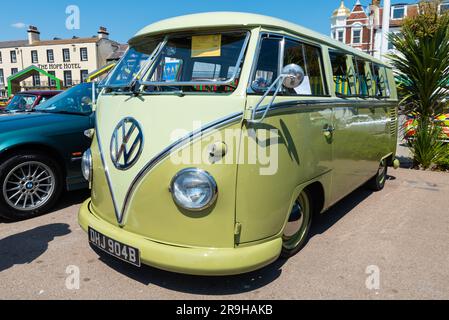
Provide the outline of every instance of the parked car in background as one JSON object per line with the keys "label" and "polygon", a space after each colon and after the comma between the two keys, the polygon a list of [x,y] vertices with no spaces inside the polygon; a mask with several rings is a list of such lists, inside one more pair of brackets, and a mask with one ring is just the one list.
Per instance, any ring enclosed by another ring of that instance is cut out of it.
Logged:
{"label": "parked car in background", "polygon": [[[443,114],[436,117],[434,120],[435,125],[437,125],[441,126],[440,140],[443,142],[449,142],[449,113],[445,114]],[[408,115],[406,121],[404,125],[404,131],[406,140],[410,140],[413,139],[416,133],[417,121],[415,116],[413,115]]]}
{"label": "parked car in background", "polygon": [[7,105],[9,100],[8,98],[0,98],[0,110],[4,109],[4,107],[5,109]]}
{"label": "parked car in background", "polygon": [[35,107],[53,97],[61,93],[63,91],[51,90],[46,91],[30,91],[20,92],[14,95],[14,96],[9,102],[3,112],[10,113],[25,112],[33,110]]}
{"label": "parked car in background", "polygon": [[[94,113],[92,109],[92,96],[93,83],[83,83],[68,90],[42,103],[31,111],[26,113],[16,113],[8,116],[0,117],[0,215],[6,218],[14,220],[29,218],[45,212],[55,204],[63,190],[75,190],[89,187],[82,175],[80,168],[82,154],[91,145],[91,139],[85,136],[84,131],[94,127]],[[27,93],[15,97],[35,99]],[[41,101],[45,96],[41,95],[35,98]]]}

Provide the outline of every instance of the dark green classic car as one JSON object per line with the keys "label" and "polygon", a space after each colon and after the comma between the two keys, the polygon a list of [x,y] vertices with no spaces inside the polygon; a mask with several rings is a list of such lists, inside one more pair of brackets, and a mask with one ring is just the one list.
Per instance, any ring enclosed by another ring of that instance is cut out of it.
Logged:
{"label": "dark green classic car", "polygon": [[85,83],[74,87],[45,102],[30,112],[10,115],[0,115],[0,215],[5,218],[15,220],[29,218],[45,212],[54,205],[64,190],[75,190],[89,187],[81,172],[81,161],[84,151],[90,146],[91,140],[83,132],[94,127],[94,113],[92,109],[92,83]]}

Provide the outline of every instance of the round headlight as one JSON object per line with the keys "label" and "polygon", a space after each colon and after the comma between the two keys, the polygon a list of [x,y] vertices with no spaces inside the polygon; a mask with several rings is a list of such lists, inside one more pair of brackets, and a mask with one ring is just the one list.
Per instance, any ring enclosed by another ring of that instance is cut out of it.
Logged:
{"label": "round headlight", "polygon": [[212,176],[203,170],[191,168],[180,171],[173,179],[171,183],[171,191],[174,201],[180,207],[192,211],[201,211],[211,206],[216,201],[218,194],[217,184]]}
{"label": "round headlight", "polygon": [[86,180],[90,182],[92,177],[92,157],[91,150],[89,149],[85,152],[84,153],[82,158],[81,167],[83,176]]}

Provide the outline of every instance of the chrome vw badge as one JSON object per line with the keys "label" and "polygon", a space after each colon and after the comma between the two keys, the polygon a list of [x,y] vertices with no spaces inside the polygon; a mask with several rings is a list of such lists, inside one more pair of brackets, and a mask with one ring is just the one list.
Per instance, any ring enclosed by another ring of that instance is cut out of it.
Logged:
{"label": "chrome vw badge", "polygon": [[110,146],[111,159],[115,167],[120,170],[127,170],[133,166],[137,161],[141,154],[143,146],[143,134],[139,124],[134,118],[129,117],[120,121],[113,133]]}

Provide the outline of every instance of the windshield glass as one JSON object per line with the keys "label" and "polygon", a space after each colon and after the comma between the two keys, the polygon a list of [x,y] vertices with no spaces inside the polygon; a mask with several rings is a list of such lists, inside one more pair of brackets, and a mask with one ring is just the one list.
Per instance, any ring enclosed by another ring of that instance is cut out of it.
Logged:
{"label": "windshield glass", "polygon": [[[151,73],[145,80],[146,85],[153,85],[161,88],[149,87],[146,91],[165,91],[180,90],[180,85],[185,86],[193,86],[190,88],[182,88],[183,91],[210,91],[211,88],[200,86],[194,87],[198,84],[204,84],[216,82],[225,82],[232,79],[237,80],[241,68],[239,58],[242,52],[244,46],[247,32],[231,32],[229,33],[198,35],[192,35],[172,36],[163,47],[160,54],[157,58]],[[237,81],[229,85],[236,87]]]}
{"label": "windshield glass", "polygon": [[[66,113],[87,115],[92,113],[92,83],[82,83],[46,101],[34,109],[37,111],[43,112],[62,113]],[[98,89],[96,89],[96,96],[98,96]]]}
{"label": "windshield glass", "polygon": [[32,107],[37,98],[37,96],[28,95],[16,94],[11,100],[6,109],[7,112],[23,112],[31,110]]}
{"label": "windshield glass", "polygon": [[117,66],[115,67],[110,76],[107,80],[106,85],[108,87],[119,87],[124,88],[129,87],[142,69],[146,64],[151,54],[155,49],[158,43],[152,42],[143,47],[138,48],[131,47]]}

